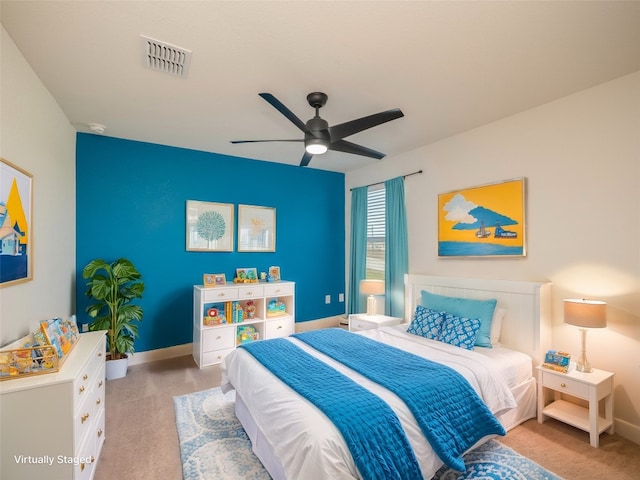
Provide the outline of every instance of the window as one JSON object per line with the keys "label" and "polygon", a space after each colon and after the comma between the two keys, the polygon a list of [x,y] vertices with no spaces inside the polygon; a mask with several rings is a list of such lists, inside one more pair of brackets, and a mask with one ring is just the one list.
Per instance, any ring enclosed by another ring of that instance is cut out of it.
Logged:
{"label": "window", "polygon": [[385,189],[383,185],[369,187],[367,194],[367,239],[366,262],[366,278],[384,280],[385,276],[385,247],[386,243],[385,230]]}

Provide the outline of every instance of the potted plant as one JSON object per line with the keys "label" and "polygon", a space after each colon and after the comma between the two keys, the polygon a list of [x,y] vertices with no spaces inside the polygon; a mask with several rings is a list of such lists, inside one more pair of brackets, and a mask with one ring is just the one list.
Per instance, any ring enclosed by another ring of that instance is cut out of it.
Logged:
{"label": "potted plant", "polygon": [[93,319],[89,327],[91,331],[107,330],[107,380],[124,377],[126,373],[128,364],[128,354],[134,353],[134,341],[138,336],[138,322],[142,320],[143,312],[141,306],[130,304],[134,299],[141,298],[145,287],[140,274],[131,261],[124,258],[120,258],[112,262],[108,263],[101,259],[96,259],[87,264],[83,270],[83,278],[87,280],[85,295],[95,302],[87,307],[86,311]]}

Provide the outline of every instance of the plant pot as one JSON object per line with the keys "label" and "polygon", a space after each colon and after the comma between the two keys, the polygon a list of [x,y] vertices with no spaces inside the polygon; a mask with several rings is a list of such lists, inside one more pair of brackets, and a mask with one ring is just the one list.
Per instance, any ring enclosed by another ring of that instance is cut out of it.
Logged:
{"label": "plant pot", "polygon": [[112,380],[121,378],[125,377],[127,373],[128,363],[128,358],[126,357],[121,359],[112,360],[108,358],[106,362],[106,380]]}

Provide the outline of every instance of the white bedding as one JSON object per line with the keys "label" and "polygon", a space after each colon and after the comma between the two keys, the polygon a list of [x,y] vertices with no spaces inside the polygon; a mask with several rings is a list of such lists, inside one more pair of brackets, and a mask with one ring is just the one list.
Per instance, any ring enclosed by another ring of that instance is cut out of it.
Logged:
{"label": "white bedding", "polygon": [[[245,405],[261,435],[268,444],[262,448],[273,453],[282,467],[285,478],[293,479],[348,479],[359,478],[357,470],[346,445],[337,429],[316,407],[301,397],[274,376],[243,349],[237,349],[226,357],[222,365],[222,391],[226,392],[235,388]],[[485,354],[466,350],[406,333],[406,329],[399,326],[367,331],[358,333],[448,365],[465,377],[494,414],[498,416],[514,408],[516,403],[505,378],[516,378],[516,375],[505,375],[495,364],[501,364]],[[422,434],[413,416],[402,401],[392,393],[293,338],[287,338],[315,356],[330,364],[387,401],[395,411],[413,448],[425,478],[431,478],[442,464]],[[384,368],[384,359],[380,358],[380,363]]]}

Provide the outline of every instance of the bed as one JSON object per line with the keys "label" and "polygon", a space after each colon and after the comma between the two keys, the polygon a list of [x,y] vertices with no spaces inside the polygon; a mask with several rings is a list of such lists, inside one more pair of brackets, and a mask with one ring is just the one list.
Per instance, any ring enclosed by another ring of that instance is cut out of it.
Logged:
{"label": "bed", "polygon": [[[346,335],[345,341],[351,341],[353,336],[366,337],[357,341],[389,344],[401,350],[453,368],[466,379],[488,410],[506,431],[536,415],[536,389],[533,369],[548,346],[550,323],[549,299],[550,287],[549,283],[472,279],[409,274],[405,276],[405,324]],[[280,378],[276,370],[270,371],[245,349],[238,349],[226,357],[222,365],[222,388],[224,392],[236,390],[236,414],[252,442],[253,450],[274,479],[314,478],[349,479],[366,477],[358,467],[351,452],[339,430],[318,407]],[[406,332],[416,310],[423,300],[423,292],[461,299],[494,299],[503,316],[499,329],[493,330],[492,348],[477,347],[469,350]],[[351,378],[359,385],[385,401],[397,417],[412,449],[420,472],[415,478],[430,478],[444,463],[436,451],[443,452],[428,441],[419,425],[418,415],[397,394],[382,386],[343,359],[336,360],[297,337],[280,340],[304,351],[309,358]],[[485,435],[479,434],[468,448],[473,449],[496,435],[494,431]],[[346,413],[352,402],[345,396],[343,405]],[[283,359],[275,364],[285,365],[292,360]],[[306,367],[310,373],[317,368]],[[383,371],[387,361],[381,361]]]}

